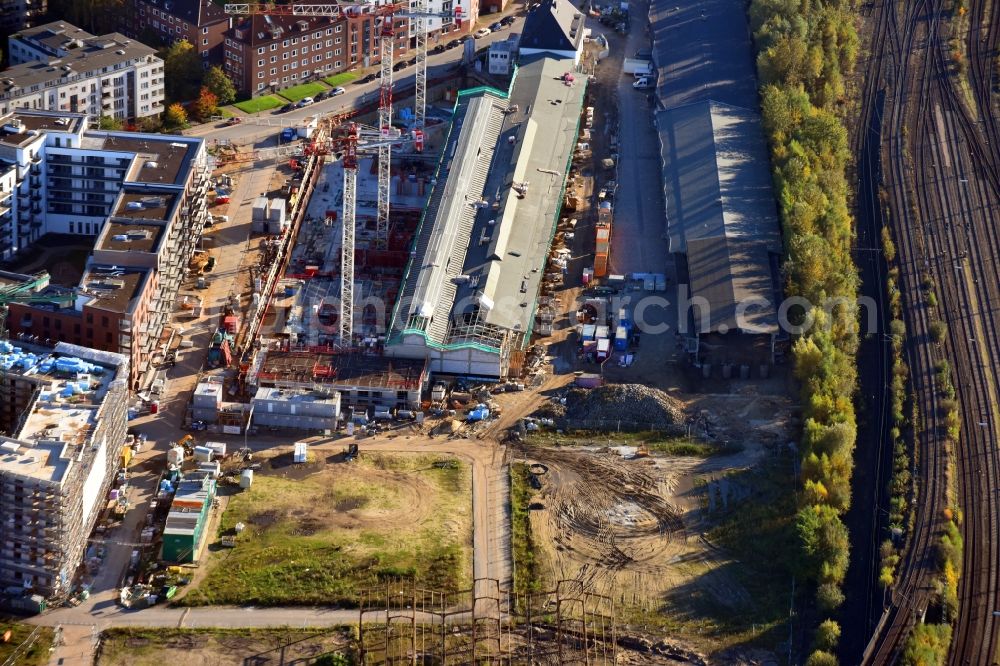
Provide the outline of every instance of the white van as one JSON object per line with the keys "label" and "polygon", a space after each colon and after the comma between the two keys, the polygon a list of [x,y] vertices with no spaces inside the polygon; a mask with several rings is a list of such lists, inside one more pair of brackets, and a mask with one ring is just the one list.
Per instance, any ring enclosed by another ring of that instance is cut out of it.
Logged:
{"label": "white van", "polygon": [[653,82],[651,78],[645,76],[636,80],[633,84],[633,88],[638,90],[643,89],[648,89],[653,87]]}

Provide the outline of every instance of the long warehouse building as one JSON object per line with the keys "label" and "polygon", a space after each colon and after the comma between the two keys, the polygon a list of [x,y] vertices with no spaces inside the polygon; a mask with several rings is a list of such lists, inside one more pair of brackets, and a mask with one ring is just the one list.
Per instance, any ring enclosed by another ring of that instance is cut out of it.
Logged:
{"label": "long warehouse building", "polygon": [[574,76],[575,59],[543,54],[523,58],[509,93],[485,87],[461,92],[434,189],[424,215],[390,327],[386,355],[426,360],[431,372],[497,378],[506,376],[530,339],[540,285],[558,219],[570,162],[576,145],[585,92],[585,76]]}

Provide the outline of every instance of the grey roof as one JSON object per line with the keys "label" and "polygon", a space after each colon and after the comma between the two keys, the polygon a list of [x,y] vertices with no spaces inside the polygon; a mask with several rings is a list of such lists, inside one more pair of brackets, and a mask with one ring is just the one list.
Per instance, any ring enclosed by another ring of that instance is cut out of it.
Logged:
{"label": "grey roof", "polygon": [[224,11],[222,7],[208,0],[145,0],[148,4],[157,7],[168,14],[181,19],[195,26],[199,26],[224,20],[228,20],[228,16]]}
{"label": "grey roof", "polygon": [[653,59],[657,72],[657,94],[662,108],[670,108],[708,99],[749,108],[757,108],[757,93],[745,0],[701,0],[692,3],[650,2],[650,27],[653,39]]}
{"label": "grey roof", "polygon": [[65,52],[65,56],[49,58],[48,62],[34,61],[15,65],[0,73],[0,97],[9,96],[19,96],[28,92],[33,85],[55,85],[61,83],[67,83],[72,79],[93,72],[95,76],[105,67],[112,68],[117,65],[145,58],[155,57],[155,50],[139,42],[133,41],[117,32],[99,37],[90,37],[83,41],[81,46]]}
{"label": "grey roof", "polygon": [[520,49],[538,49],[559,52],[578,51],[584,39],[585,19],[583,14],[567,0],[543,0],[539,7],[529,13],[525,21],[520,42]]}
{"label": "grey roof", "polygon": [[45,24],[22,30],[14,38],[18,36],[28,43],[47,51],[55,56],[66,49],[75,48],[74,40],[85,40],[95,36],[83,29],[64,21],[54,21]]}
{"label": "grey roof", "polygon": [[[574,66],[571,58],[531,57],[518,70],[508,101],[518,106],[518,112],[497,115],[499,96],[483,91],[460,100],[437,184],[432,194],[404,286],[394,328],[423,328],[433,343],[483,342],[461,332],[453,323],[475,320],[477,325],[500,331],[530,331],[535,303],[556,222],[567,166],[575,145],[585,86],[583,78],[567,86],[560,78]],[[523,199],[512,188],[513,183],[529,183]],[[479,138],[493,136],[487,149]],[[484,203],[478,210],[471,205],[479,199]],[[490,168],[481,169],[484,158]],[[489,113],[479,110],[489,105]]]}
{"label": "grey roof", "polygon": [[660,137],[670,251],[687,255],[691,293],[708,299],[711,315],[707,330],[716,331],[722,326],[731,331],[739,328],[736,316],[738,304],[765,298],[770,305],[749,309],[742,318],[742,328],[776,331],[776,289],[772,258],[781,252],[781,239],[763,131],[757,114],[750,110],[713,102],[701,102],[656,113],[656,121]]}

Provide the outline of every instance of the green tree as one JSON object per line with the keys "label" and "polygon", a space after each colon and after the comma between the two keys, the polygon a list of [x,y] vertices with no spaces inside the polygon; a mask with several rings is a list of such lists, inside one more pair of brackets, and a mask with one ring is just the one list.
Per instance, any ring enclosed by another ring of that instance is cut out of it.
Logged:
{"label": "green tree", "polygon": [[218,104],[224,105],[232,103],[236,98],[236,89],[232,81],[219,66],[213,66],[206,71],[203,80],[203,86],[208,88],[217,98]]}
{"label": "green tree", "polygon": [[838,623],[830,618],[821,623],[817,629],[815,641],[815,646],[817,650],[832,652],[836,649],[838,643],[841,635],[841,629]]}
{"label": "green tree", "polygon": [[838,666],[838,660],[834,654],[821,650],[816,650],[810,654],[805,663],[808,666]]}
{"label": "green tree", "polygon": [[946,662],[952,634],[951,626],[946,624],[918,624],[911,634],[906,646],[902,660],[903,666],[943,666]]}
{"label": "green tree", "polygon": [[179,103],[175,103],[170,105],[164,113],[163,122],[164,127],[168,129],[184,128],[188,123],[187,113],[183,106]]}
{"label": "green tree", "polygon": [[164,61],[164,71],[165,93],[168,103],[191,100],[198,94],[203,74],[200,58],[192,45],[186,39],[177,41],[158,52],[159,57]]}
{"label": "green tree", "polygon": [[98,127],[102,130],[120,130],[124,128],[124,123],[122,120],[109,116],[102,116],[99,119]]}

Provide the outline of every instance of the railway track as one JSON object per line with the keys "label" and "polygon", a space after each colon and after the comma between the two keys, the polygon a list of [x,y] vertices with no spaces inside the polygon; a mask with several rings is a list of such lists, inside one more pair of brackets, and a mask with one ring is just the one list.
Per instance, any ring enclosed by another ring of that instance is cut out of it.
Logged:
{"label": "railway track", "polygon": [[[898,657],[909,628],[937,597],[932,585],[938,568],[936,546],[943,522],[943,509],[957,500],[946,495],[946,432],[941,413],[941,394],[934,378],[934,363],[943,358],[950,359],[962,412],[962,434],[954,451],[959,499],[963,512],[964,560],[951,664],[993,664],[997,657],[997,627],[991,611],[998,608],[998,534],[997,490],[1000,486],[1000,465],[995,444],[1000,418],[997,411],[1000,347],[998,343],[1000,242],[991,223],[1000,194],[1000,129],[992,112],[992,59],[1000,29],[1000,15],[982,0],[973,7],[973,21],[990,22],[985,35],[973,29],[974,45],[970,43],[972,86],[982,121],[972,120],[949,72],[950,63],[942,31],[942,0],[926,0],[907,4],[900,24],[895,3],[880,5],[875,40],[885,54],[869,67],[864,103],[867,119],[883,86],[887,93],[886,174],[900,263],[900,288],[904,299],[908,339],[906,353],[922,427],[916,428],[917,485],[916,518],[889,606],[865,654],[865,663],[888,664]],[[943,349],[931,344],[928,328],[933,315],[947,321],[949,334]],[[932,313],[920,284],[927,274],[938,287],[939,313]]]}

